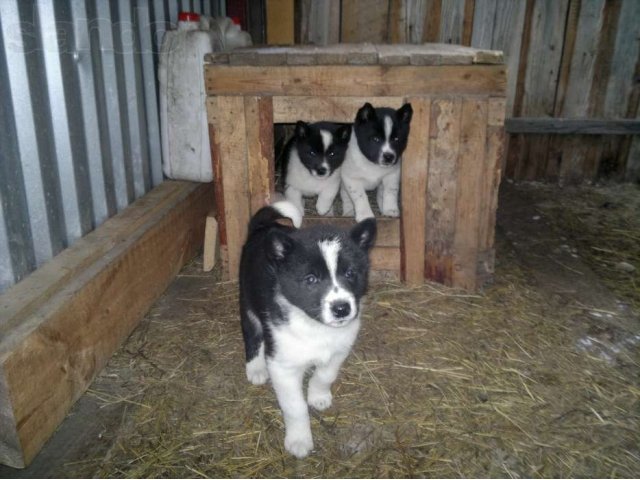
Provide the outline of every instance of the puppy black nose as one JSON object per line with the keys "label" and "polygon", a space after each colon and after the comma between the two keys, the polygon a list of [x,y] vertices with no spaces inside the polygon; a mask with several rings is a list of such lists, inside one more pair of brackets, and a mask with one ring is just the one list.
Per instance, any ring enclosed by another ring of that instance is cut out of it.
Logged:
{"label": "puppy black nose", "polygon": [[350,307],[349,303],[343,302],[339,303],[335,303],[331,306],[331,310],[333,314],[336,318],[342,318],[348,316],[350,313]]}
{"label": "puppy black nose", "polygon": [[321,176],[325,175],[327,173],[327,169],[324,167],[318,167],[316,170],[317,174]]}
{"label": "puppy black nose", "polygon": [[383,158],[384,162],[388,164],[392,163],[395,159],[395,154],[394,154],[390,152],[387,152],[383,153]]}

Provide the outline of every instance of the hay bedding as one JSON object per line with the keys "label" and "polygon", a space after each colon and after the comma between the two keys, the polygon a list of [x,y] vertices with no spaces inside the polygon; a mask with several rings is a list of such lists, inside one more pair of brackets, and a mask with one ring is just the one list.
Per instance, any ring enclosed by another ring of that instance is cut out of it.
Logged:
{"label": "hay bedding", "polygon": [[237,314],[237,285],[203,275],[197,262],[185,268],[166,296],[156,305],[89,391],[105,405],[126,402],[127,411],[121,422],[104,433],[112,445],[104,456],[66,465],[63,473],[68,476],[189,477],[632,477],[640,475],[640,420],[639,347],[632,341],[606,359],[577,344],[576,316],[582,316],[584,308],[567,302],[549,304],[549,295],[527,283],[528,275],[515,262],[506,243],[500,241],[496,284],[483,295],[470,295],[432,284],[411,290],[394,283],[375,284],[368,295],[361,337],[334,387],[334,405],[326,412],[312,414],[312,427],[316,449],[309,458],[298,461],[283,452],[283,424],[271,387],[250,386],[244,377],[243,352]]}

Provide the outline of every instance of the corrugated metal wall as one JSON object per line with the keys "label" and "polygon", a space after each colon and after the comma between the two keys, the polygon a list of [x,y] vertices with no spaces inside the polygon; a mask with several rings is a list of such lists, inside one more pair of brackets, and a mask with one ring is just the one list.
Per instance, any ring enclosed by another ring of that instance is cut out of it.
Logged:
{"label": "corrugated metal wall", "polygon": [[162,37],[170,22],[175,24],[179,10],[191,10],[210,15],[222,14],[219,0],[0,0],[0,293],[162,181],[160,134],[158,110],[157,55]]}

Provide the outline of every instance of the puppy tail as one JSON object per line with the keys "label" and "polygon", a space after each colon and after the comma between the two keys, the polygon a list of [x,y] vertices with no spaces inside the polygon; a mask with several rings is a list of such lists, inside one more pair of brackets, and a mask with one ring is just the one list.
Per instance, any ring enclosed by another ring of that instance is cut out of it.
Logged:
{"label": "puppy tail", "polygon": [[301,226],[303,215],[301,211],[292,203],[286,200],[282,200],[260,209],[252,218],[249,225],[249,235],[260,229],[272,226],[278,220],[284,218],[289,218],[297,229]]}

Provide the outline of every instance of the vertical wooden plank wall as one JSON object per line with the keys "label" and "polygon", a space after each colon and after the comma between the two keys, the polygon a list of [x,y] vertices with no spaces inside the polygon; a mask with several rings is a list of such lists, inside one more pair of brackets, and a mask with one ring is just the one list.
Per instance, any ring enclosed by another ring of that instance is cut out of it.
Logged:
{"label": "vertical wooden plank wall", "polygon": [[[316,37],[318,43],[349,42],[401,43],[435,42],[469,44],[473,47],[503,50],[508,68],[507,116],[526,117],[599,118],[610,119],[638,117],[640,61],[640,0],[354,0],[341,3],[340,20],[333,17],[332,24],[341,23],[340,38],[327,41],[327,35]],[[500,166],[510,178],[526,180],[544,180],[572,183],[595,180],[599,175],[619,180],[640,181],[640,140],[637,136],[591,135],[516,134],[509,137],[506,165]]]}

